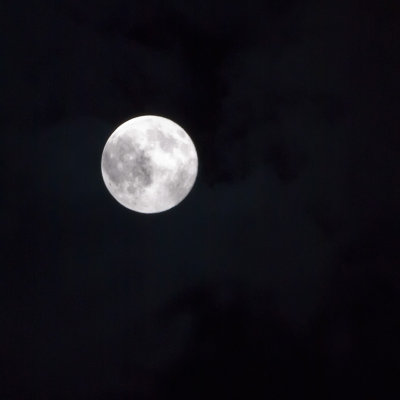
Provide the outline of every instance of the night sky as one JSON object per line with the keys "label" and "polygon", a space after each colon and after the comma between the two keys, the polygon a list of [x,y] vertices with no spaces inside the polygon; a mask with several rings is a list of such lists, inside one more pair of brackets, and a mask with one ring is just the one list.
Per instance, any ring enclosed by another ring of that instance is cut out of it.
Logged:
{"label": "night sky", "polygon": [[[398,399],[400,394],[400,267],[399,263],[400,217],[400,110],[400,7],[396,1],[341,0],[239,1],[179,0],[113,1],[88,0],[20,1],[3,0],[0,9],[0,169],[1,173],[0,330],[0,400],[84,400],[311,399]],[[127,119],[146,114],[159,115],[172,119],[186,130],[198,149],[199,172],[194,188],[182,203],[165,213],[144,215],[126,209],[113,199],[103,183],[100,167],[102,150],[110,134]]]}

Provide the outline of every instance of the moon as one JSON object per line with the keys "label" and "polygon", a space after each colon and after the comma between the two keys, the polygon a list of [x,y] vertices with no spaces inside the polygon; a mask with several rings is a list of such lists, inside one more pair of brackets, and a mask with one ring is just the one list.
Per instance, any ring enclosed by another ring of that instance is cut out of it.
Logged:
{"label": "moon", "polygon": [[147,115],[131,119],[122,124],[111,134],[104,147],[101,160],[101,171],[104,182],[108,190],[117,201],[128,209],[141,213],[159,213],[173,208],[183,200],[191,190],[196,180],[198,168],[198,159],[195,147],[191,139],[184,129],[174,122],[166,118],[152,115]]}

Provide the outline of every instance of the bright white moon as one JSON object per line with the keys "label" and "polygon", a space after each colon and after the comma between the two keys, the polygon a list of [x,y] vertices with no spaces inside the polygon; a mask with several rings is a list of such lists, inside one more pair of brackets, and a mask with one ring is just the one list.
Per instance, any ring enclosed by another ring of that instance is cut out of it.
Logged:
{"label": "bright white moon", "polygon": [[105,145],[102,156],[101,165],[102,174],[106,187],[114,198],[125,207],[141,213],[156,213],[168,210],[180,203],[188,194],[193,186],[197,175],[198,165],[198,160],[195,147],[189,136],[179,125],[168,119],[157,116],[148,115],[134,118],[124,123],[113,132]]}

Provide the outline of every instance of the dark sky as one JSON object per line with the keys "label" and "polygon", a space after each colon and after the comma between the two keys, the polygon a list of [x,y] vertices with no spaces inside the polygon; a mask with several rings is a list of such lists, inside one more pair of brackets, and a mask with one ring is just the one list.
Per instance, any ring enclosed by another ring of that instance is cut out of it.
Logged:
{"label": "dark sky", "polygon": [[[0,6],[0,152],[1,190],[0,317],[0,400],[56,400],[273,399],[398,399],[400,364],[399,177],[400,125],[399,120],[400,8],[395,1],[330,0],[326,1],[211,1],[205,0],[5,1]],[[108,137],[124,121],[143,114],[162,115],[180,124],[191,135],[199,154],[199,174],[192,192],[179,206],[165,213],[148,215],[131,212],[113,200],[103,183],[100,170],[101,153]]]}

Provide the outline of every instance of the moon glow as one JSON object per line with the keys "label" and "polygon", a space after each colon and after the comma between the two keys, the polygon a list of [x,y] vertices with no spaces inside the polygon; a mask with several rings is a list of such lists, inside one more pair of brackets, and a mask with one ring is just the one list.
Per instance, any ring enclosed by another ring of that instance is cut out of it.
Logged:
{"label": "moon glow", "polygon": [[195,147],[190,137],[179,125],[168,119],[157,116],[148,115],[131,119],[121,125],[111,134],[103,150],[101,162],[101,169],[104,182],[111,195],[122,205],[134,211],[142,213],[156,213],[165,211],[175,206],[185,198],[193,187],[198,172],[198,160]]}

